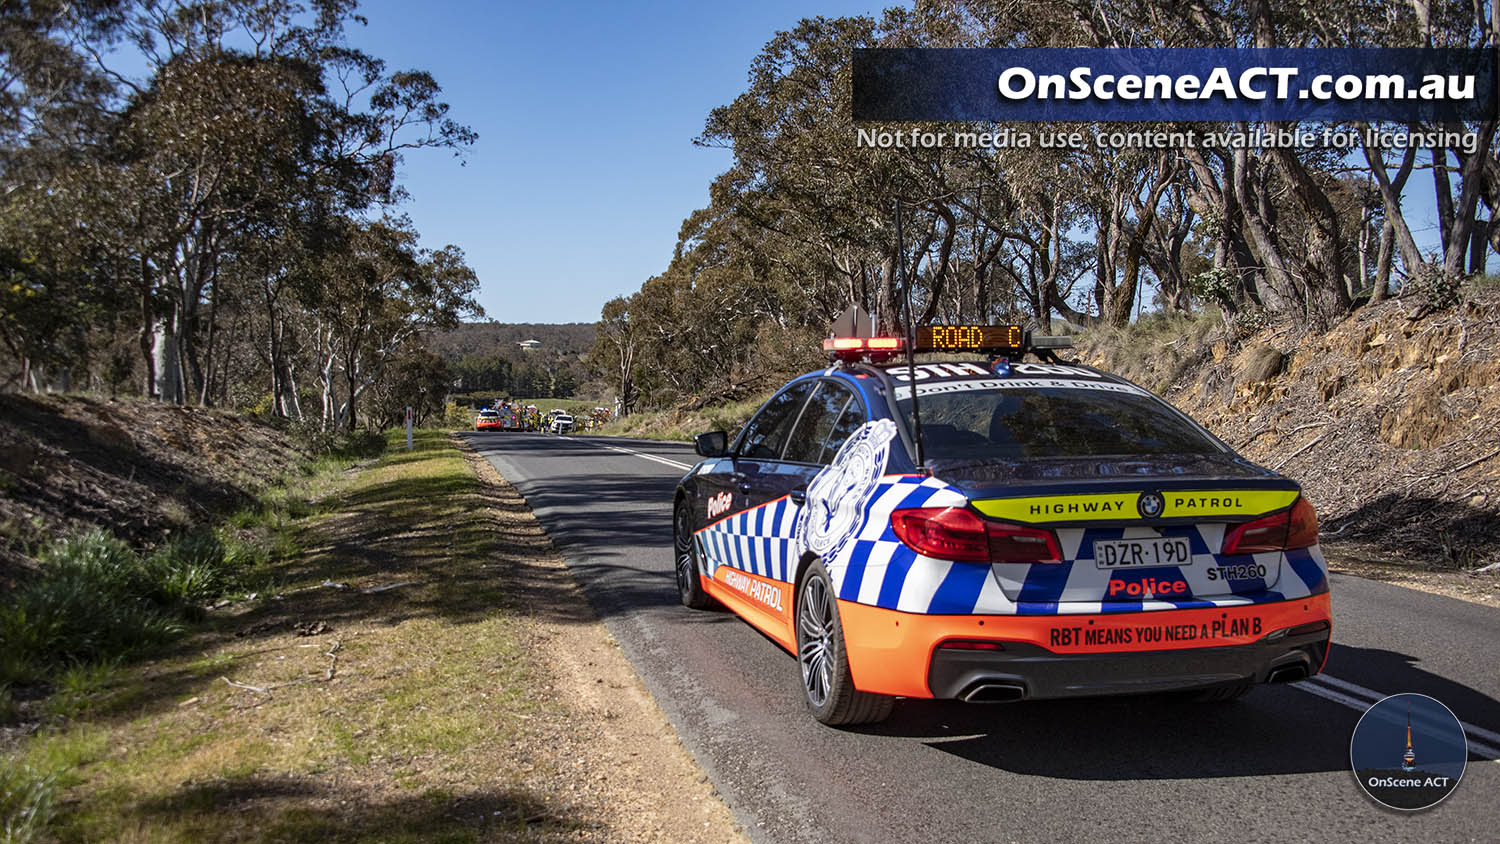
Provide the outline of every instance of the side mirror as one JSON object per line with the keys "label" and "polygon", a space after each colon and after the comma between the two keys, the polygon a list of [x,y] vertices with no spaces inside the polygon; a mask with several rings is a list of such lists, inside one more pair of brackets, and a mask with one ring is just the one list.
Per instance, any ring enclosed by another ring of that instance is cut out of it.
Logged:
{"label": "side mirror", "polygon": [[695,450],[700,456],[707,458],[719,457],[725,455],[728,450],[727,433],[723,431],[710,432],[697,434],[694,438]]}

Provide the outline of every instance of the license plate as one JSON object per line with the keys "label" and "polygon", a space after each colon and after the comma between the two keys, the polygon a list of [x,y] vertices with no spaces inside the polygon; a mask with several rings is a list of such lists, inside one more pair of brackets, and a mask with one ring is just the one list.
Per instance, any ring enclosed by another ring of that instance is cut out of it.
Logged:
{"label": "license plate", "polygon": [[1093,542],[1093,555],[1099,569],[1123,569],[1189,565],[1192,559],[1191,546],[1188,540],[1182,537],[1162,537],[1124,540],[1101,540]]}

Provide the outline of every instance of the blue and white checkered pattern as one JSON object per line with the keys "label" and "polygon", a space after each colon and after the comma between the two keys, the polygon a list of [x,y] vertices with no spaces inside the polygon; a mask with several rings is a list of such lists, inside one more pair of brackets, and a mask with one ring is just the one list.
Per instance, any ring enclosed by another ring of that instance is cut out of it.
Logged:
{"label": "blue and white checkered pattern", "polygon": [[[1065,560],[1058,564],[993,564],[956,562],[921,556],[898,540],[889,520],[893,510],[920,507],[964,506],[969,500],[953,486],[932,477],[891,475],[882,477],[864,505],[863,519],[854,540],[845,544],[836,558],[824,561],[840,599],[905,612],[935,614],[1054,615],[1240,606],[1299,598],[1328,591],[1327,566],[1319,548],[1228,557],[1213,552],[1222,546],[1225,524],[1209,523],[1159,529],[1148,527],[1056,529]],[[801,507],[783,498],[720,520],[696,534],[706,576],[723,564],[783,583],[792,581],[803,552],[795,540]],[[1100,569],[1093,563],[1093,543],[1100,540],[1145,538],[1182,535],[1192,544],[1193,565],[1181,567],[1158,567],[1127,571]],[[1109,580],[1141,581],[1149,577],[1168,582],[1186,581],[1196,597],[1172,600],[1149,597],[1129,599],[1106,598]],[[1209,568],[1237,565],[1264,565],[1268,576],[1225,583],[1208,581]]]}
{"label": "blue and white checkered pattern", "polygon": [[795,521],[800,508],[785,497],[725,518],[696,533],[700,556],[705,566],[704,574],[711,576],[718,565],[725,565],[775,580],[789,582],[796,574],[795,563],[799,556],[793,550]]}

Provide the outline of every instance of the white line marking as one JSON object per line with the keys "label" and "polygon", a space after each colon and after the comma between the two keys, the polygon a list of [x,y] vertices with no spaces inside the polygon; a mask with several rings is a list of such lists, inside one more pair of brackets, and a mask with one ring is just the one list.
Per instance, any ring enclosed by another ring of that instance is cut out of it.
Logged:
{"label": "white line marking", "polygon": [[[1290,684],[1294,688],[1346,706],[1357,711],[1364,712],[1374,703],[1388,695],[1324,674],[1320,674],[1308,680]],[[1500,760],[1500,734],[1465,722],[1459,722],[1468,735],[1471,748],[1477,755],[1487,755],[1494,760]],[[686,471],[693,467],[673,460],[621,447],[598,442],[592,442],[602,448],[631,455]],[[1368,699],[1364,700],[1333,690],[1336,688]],[[1492,746],[1479,739],[1485,739],[1498,745]],[[1334,688],[1326,688],[1318,683],[1322,683]]]}
{"label": "white line marking", "polygon": [[1372,703],[1383,699],[1386,695],[1344,680],[1325,674],[1313,676],[1310,681],[1323,683],[1357,696],[1368,698]]}
{"label": "white line marking", "polygon": [[[1310,679],[1290,684],[1293,688],[1336,702],[1363,713],[1372,705],[1388,695],[1324,674],[1320,674]],[[1500,734],[1459,720],[1460,725],[1466,732],[1471,752],[1500,762]],[[1342,689],[1354,695],[1361,695],[1368,700],[1333,690]],[[1484,740],[1496,743],[1491,745]]]}
{"label": "white line marking", "polygon": [[1299,681],[1290,685],[1294,688],[1342,704],[1362,713],[1367,710],[1375,701],[1363,701],[1326,688],[1309,681]]}
{"label": "white line marking", "polygon": [[[1387,696],[1383,693],[1373,690],[1324,674],[1310,678],[1314,681],[1326,683],[1349,693],[1366,697],[1375,702]],[[1466,731],[1481,738],[1500,746],[1500,733],[1460,721]]]}
{"label": "white line marking", "polygon": [[694,467],[684,464],[668,459],[636,451],[630,449],[598,442],[593,442],[594,445],[610,450],[633,455],[648,460],[687,471]]}

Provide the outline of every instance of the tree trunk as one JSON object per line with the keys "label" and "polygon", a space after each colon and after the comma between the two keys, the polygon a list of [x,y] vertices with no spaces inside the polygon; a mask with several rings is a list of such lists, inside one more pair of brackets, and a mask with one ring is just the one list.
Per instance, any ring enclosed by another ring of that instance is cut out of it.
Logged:
{"label": "tree trunk", "polygon": [[149,288],[143,288],[140,303],[140,326],[138,330],[138,344],[144,363],[145,374],[142,394],[147,398],[156,398],[156,367],[153,340],[154,317]]}
{"label": "tree trunk", "polygon": [[1441,251],[1446,255],[1453,237],[1454,219],[1454,208],[1451,185],[1448,173],[1448,150],[1443,147],[1433,147],[1430,151],[1431,157],[1436,209],[1438,214],[1438,224],[1440,236]]}
{"label": "tree trunk", "polygon": [[1249,245],[1262,269],[1261,276],[1267,283],[1260,293],[1267,308],[1275,311],[1290,312],[1300,321],[1303,309],[1302,296],[1289,271],[1280,249],[1261,214],[1249,180],[1248,156],[1245,150],[1234,150],[1233,190]]}
{"label": "tree trunk", "polygon": [[156,397],[159,401],[180,405],[182,396],[180,378],[179,351],[177,343],[177,336],[174,326],[176,314],[174,309],[174,313],[157,320],[153,330],[153,364],[156,375],[154,391]]}
{"label": "tree trunk", "polygon": [[1461,167],[1462,186],[1459,201],[1454,211],[1454,224],[1450,242],[1445,252],[1444,269],[1445,274],[1456,277],[1462,273],[1464,258],[1469,249],[1469,241],[1474,228],[1479,197],[1482,192],[1484,164],[1489,157],[1489,151],[1497,125],[1497,120],[1488,120],[1483,123],[1477,133],[1476,151],[1465,160]]}
{"label": "tree trunk", "polygon": [[206,365],[198,374],[198,405],[209,406],[212,402],[212,392],[215,375],[215,365],[214,354],[217,335],[217,320],[218,286],[216,282],[210,290],[210,296],[208,316],[208,332],[203,349],[203,358]]}
{"label": "tree trunk", "polygon": [[345,432],[352,433],[357,423],[357,416],[356,409],[358,393],[358,353],[354,352],[346,358],[345,371],[346,387],[348,391],[344,412],[340,414],[340,429]]}
{"label": "tree trunk", "polygon": [[1394,248],[1394,227],[1388,216],[1383,223],[1379,246],[1375,273],[1374,286],[1371,297],[1371,303],[1384,301],[1389,294],[1389,286]]}
{"label": "tree trunk", "polygon": [[1475,220],[1470,240],[1469,274],[1483,274],[1486,270],[1490,231],[1493,226],[1493,221]]}
{"label": "tree trunk", "polygon": [[1140,269],[1146,242],[1154,225],[1161,197],[1175,175],[1176,168],[1168,166],[1167,158],[1161,157],[1156,179],[1143,204],[1137,205],[1135,226],[1126,231],[1126,247],[1124,265],[1124,273],[1112,312],[1106,316],[1112,325],[1123,326],[1129,324],[1132,305],[1139,295]]}
{"label": "tree trunk", "polygon": [[875,331],[880,334],[894,333],[899,325],[899,314],[900,310],[897,298],[897,259],[893,250],[881,262],[879,290],[877,297],[875,319]]}
{"label": "tree trunk", "polygon": [[1326,193],[1311,176],[1294,153],[1286,148],[1274,147],[1269,152],[1284,176],[1291,184],[1309,224],[1309,246],[1303,282],[1307,292],[1307,321],[1316,328],[1323,328],[1349,311],[1350,302],[1344,280],[1344,246],[1338,215]]}
{"label": "tree trunk", "polygon": [[[1383,150],[1372,150],[1364,145],[1364,153],[1381,193],[1387,224],[1392,226],[1394,238],[1407,274],[1412,275],[1425,263],[1404,218],[1401,206],[1401,192],[1414,164],[1415,148],[1411,147],[1407,149],[1395,179],[1391,178],[1386,169]],[[1364,137],[1362,125],[1360,135]]]}
{"label": "tree trunk", "polygon": [[938,203],[935,210],[945,223],[945,231],[939,249],[939,263],[932,276],[932,280],[928,301],[917,324],[922,325],[929,324],[934,318],[938,310],[950,268],[952,249],[958,225],[950,208],[946,204]]}

